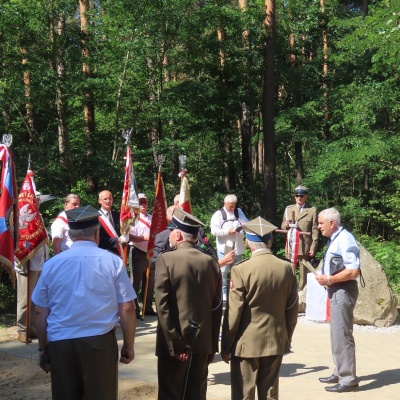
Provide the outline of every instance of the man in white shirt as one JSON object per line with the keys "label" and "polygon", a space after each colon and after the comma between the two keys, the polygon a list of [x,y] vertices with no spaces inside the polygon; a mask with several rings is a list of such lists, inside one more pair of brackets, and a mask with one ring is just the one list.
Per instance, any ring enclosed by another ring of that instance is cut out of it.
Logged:
{"label": "man in white shirt", "polygon": [[[130,229],[129,238],[132,245],[130,253],[131,279],[133,277],[133,287],[138,294],[141,287],[141,293],[142,301],[145,302],[144,295],[147,280],[146,275],[146,271],[150,263],[147,257],[147,253],[152,215],[147,213],[148,205],[148,199],[144,193],[138,193],[139,200],[140,212],[134,226]],[[153,316],[157,315],[152,307],[155,277],[154,264],[152,269],[150,266],[150,271],[146,301],[145,315],[149,315]],[[140,313],[138,304],[136,304],[136,310],[137,318],[140,318]]]}
{"label": "man in white shirt", "polygon": [[59,214],[54,221],[51,226],[51,234],[52,240],[53,254],[56,255],[63,251],[67,250],[72,246],[72,241],[69,236],[69,227],[67,217],[65,211],[71,210],[80,206],[80,199],[78,195],[70,193],[66,196],[64,200],[64,211]]}
{"label": "man in white shirt", "polygon": [[211,234],[216,237],[216,241],[218,256],[219,259],[223,258],[226,251],[234,249],[236,254],[234,262],[231,264],[221,267],[221,271],[223,280],[223,297],[226,301],[227,291],[227,277],[231,267],[242,260],[242,256],[245,250],[243,229],[242,231],[242,225],[248,221],[248,219],[240,208],[236,208],[237,202],[237,197],[232,194],[226,196],[224,200],[224,207],[214,213],[211,219],[210,228],[211,226]]}

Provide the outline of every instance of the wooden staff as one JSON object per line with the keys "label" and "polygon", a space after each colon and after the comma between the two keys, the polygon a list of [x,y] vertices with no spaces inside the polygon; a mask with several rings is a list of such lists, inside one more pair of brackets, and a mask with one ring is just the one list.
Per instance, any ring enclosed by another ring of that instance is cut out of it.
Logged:
{"label": "wooden staff", "polygon": [[25,330],[25,334],[26,338],[25,342],[28,346],[30,339],[29,340],[30,332],[30,309],[31,305],[30,286],[30,261],[27,261],[27,297],[26,295],[27,300],[26,302],[27,304],[26,309]]}

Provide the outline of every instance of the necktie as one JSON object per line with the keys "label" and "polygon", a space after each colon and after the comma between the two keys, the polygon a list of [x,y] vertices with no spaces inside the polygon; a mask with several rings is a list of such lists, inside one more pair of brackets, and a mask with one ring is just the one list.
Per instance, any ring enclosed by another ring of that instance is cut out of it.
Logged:
{"label": "necktie", "polygon": [[114,221],[113,223],[112,213],[110,212],[109,211],[106,215],[110,222],[113,227],[115,228]]}

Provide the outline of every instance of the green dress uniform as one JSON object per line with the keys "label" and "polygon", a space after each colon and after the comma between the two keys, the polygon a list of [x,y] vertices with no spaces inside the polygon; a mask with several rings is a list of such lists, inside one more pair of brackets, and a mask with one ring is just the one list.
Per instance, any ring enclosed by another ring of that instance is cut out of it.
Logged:
{"label": "green dress uniform", "polygon": [[256,386],[259,399],[266,399],[269,388],[275,384],[278,377],[283,354],[288,352],[294,329],[297,321],[298,307],[297,282],[291,263],[280,259],[274,256],[268,248],[253,251],[251,258],[233,267],[231,273],[231,282],[228,303],[225,311],[222,332],[221,353],[231,354],[231,400],[248,399],[254,399]]}
{"label": "green dress uniform", "polygon": [[180,399],[185,375],[186,363],[176,359],[174,355],[184,351],[190,340],[190,332],[189,319],[200,324],[193,349],[193,356],[186,388],[185,399],[196,400],[206,400],[208,365],[209,356],[218,351],[218,343],[222,312],[221,275],[218,264],[212,257],[198,249],[194,243],[185,241],[179,243],[176,250],[172,250],[159,254],[156,260],[156,273],[155,294],[158,318],[156,345],[156,355],[158,359],[158,383],[159,387],[158,400]]}
{"label": "green dress uniform", "polygon": [[[295,204],[287,206],[284,213],[281,228],[286,229],[287,220],[292,220],[293,211],[295,216],[295,221],[298,225],[298,229],[302,232],[310,232],[312,235],[300,235],[298,254],[298,260],[310,260],[309,252],[310,250],[316,253],[318,245],[319,232],[318,227],[318,218],[316,208],[306,203],[301,209]],[[308,269],[299,262],[300,275],[299,290],[301,290],[305,287]],[[286,249],[289,251],[286,256],[289,260],[292,255],[290,249]]]}

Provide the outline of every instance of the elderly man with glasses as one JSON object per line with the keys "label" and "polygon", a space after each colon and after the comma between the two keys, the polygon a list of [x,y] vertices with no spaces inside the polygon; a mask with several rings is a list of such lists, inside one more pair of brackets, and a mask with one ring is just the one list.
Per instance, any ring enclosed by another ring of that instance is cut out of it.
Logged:
{"label": "elderly man with glasses", "polygon": [[306,285],[307,274],[308,270],[304,267],[300,261],[304,260],[308,261],[314,257],[317,250],[319,233],[318,226],[317,212],[315,207],[310,206],[307,202],[309,188],[300,185],[294,189],[295,199],[295,204],[287,206],[284,213],[281,228],[284,229],[289,229],[291,224],[297,224],[297,229],[301,232],[308,232],[312,235],[299,235],[299,240],[297,244],[287,241],[286,248],[286,257],[291,260],[293,259],[293,252],[296,251],[298,255],[296,264],[299,263],[300,275],[299,290],[303,290]]}

